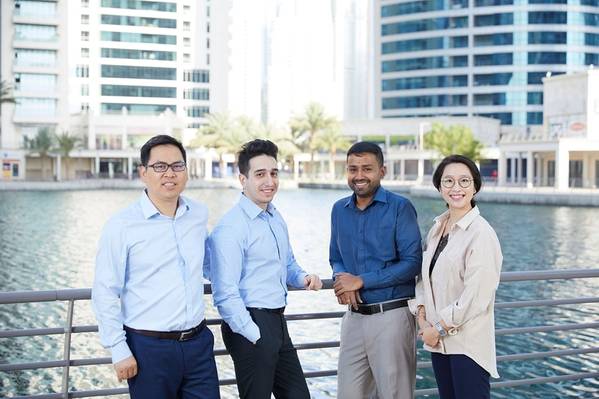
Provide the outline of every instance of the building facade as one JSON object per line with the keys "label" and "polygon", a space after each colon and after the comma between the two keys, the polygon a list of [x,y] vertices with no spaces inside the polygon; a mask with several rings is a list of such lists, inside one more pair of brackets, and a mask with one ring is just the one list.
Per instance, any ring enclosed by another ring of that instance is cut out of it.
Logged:
{"label": "building facade", "polygon": [[425,117],[438,115],[463,116],[480,116],[496,118],[504,125],[523,128],[543,124],[543,101],[542,78],[549,74],[554,75],[583,70],[599,63],[599,2],[592,0],[377,0],[374,15],[376,62],[376,86],[375,103],[377,117]]}
{"label": "building facade", "polygon": [[[192,139],[210,111],[209,65],[210,61],[210,0],[143,1],[139,0],[2,0],[2,79],[12,83],[16,104],[2,104],[2,151],[12,159],[19,153],[21,168],[9,177],[34,179],[70,177],[132,175],[138,160],[130,157],[149,137],[161,133],[172,134],[187,142]],[[70,171],[61,166],[58,151],[51,153],[52,162],[45,162],[26,149],[26,140],[33,139],[44,126],[57,133],[68,131],[79,138],[79,149],[70,156],[79,159]]]}

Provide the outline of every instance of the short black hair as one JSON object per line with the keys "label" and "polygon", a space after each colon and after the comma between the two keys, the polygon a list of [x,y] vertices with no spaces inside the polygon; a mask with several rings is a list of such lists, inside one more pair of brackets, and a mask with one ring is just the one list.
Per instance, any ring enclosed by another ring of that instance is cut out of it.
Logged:
{"label": "short black hair", "polygon": [[241,149],[237,154],[238,158],[238,167],[240,173],[247,177],[249,170],[249,164],[251,159],[257,156],[264,155],[272,157],[277,161],[278,147],[274,143],[269,140],[256,139],[244,144]]}
{"label": "short black hair", "polygon": [[173,145],[177,147],[181,152],[184,160],[186,163],[186,152],[181,142],[175,138],[171,136],[167,135],[156,135],[150,139],[141,147],[140,154],[140,158],[142,166],[146,166],[149,160],[150,154],[152,148],[161,145]]}
{"label": "short black hair", "polygon": [[354,144],[350,147],[347,153],[347,159],[350,155],[354,154],[358,154],[369,153],[375,155],[380,167],[384,166],[384,159],[382,151],[379,145],[374,143],[365,141],[361,141]]}
{"label": "short black hair", "polygon": [[[479,192],[482,186],[482,180],[480,172],[478,168],[474,162],[470,159],[464,156],[455,154],[446,157],[440,162],[435,171],[433,175],[433,184],[437,190],[440,190],[441,180],[445,167],[450,164],[455,163],[460,163],[465,165],[469,170],[472,175],[475,190],[475,194]],[[476,203],[473,197],[471,200],[471,206],[474,207]]]}

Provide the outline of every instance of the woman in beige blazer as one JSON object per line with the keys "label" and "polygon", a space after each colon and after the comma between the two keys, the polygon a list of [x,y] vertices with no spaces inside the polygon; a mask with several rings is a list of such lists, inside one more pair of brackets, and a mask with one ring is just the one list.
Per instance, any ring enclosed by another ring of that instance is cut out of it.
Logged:
{"label": "woman in beige blazer", "polygon": [[431,357],[441,399],[465,398],[473,399],[490,397],[489,375],[497,378],[494,323],[494,307],[495,293],[499,283],[502,260],[501,248],[494,230],[480,214],[474,199],[482,184],[480,172],[474,162],[460,155],[452,155],[442,160],[433,175],[433,183],[448,206],[448,211],[437,217],[428,235],[423,255],[422,271],[416,286],[416,298],[410,302],[410,309],[418,317],[419,333],[424,342],[424,348],[432,352]]}

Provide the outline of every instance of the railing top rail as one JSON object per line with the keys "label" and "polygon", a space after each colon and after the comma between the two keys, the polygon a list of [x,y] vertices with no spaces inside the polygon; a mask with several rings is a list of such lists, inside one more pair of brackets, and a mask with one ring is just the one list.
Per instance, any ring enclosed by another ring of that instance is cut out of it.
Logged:
{"label": "railing top rail", "polygon": [[[6,304],[59,301],[78,300],[89,300],[91,297],[91,288],[83,288],[79,289],[70,289],[35,291],[26,291],[0,292],[0,304]],[[593,269],[571,269],[504,272],[501,275],[501,282],[533,281],[538,280],[572,279],[583,278],[595,278],[599,277],[599,268]],[[333,281],[330,279],[323,280],[325,290],[332,288]],[[211,288],[210,284],[204,284],[204,290],[205,294],[211,294]]]}

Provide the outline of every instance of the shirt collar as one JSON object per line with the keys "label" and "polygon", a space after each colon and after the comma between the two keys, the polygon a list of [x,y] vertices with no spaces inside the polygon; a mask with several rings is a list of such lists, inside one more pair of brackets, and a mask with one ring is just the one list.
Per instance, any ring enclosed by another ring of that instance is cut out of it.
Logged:
{"label": "shirt collar", "polygon": [[[470,225],[476,218],[480,213],[478,206],[475,206],[455,224],[463,230],[466,230]],[[434,223],[437,224],[444,222],[449,216],[449,209],[442,214],[434,218]]]}
{"label": "shirt collar", "polygon": [[[145,219],[149,219],[157,214],[160,214],[159,210],[155,206],[150,199],[145,189],[141,196],[140,201],[141,208]],[[179,217],[183,212],[183,210],[189,210],[189,205],[183,196],[179,196],[178,203],[178,207],[176,212],[175,217]]]}
{"label": "shirt collar", "polygon": [[[376,192],[372,201],[371,204],[375,202],[387,203],[387,190],[386,190],[381,186],[380,185]],[[348,199],[345,204],[345,208],[346,207],[356,208],[356,195],[354,192]]]}
{"label": "shirt collar", "polygon": [[[254,219],[260,215],[264,210],[247,197],[245,194],[241,193],[240,198],[238,203],[240,207],[246,214],[250,219]],[[273,215],[276,209],[272,203],[269,203],[267,206],[266,212],[271,215]]]}

